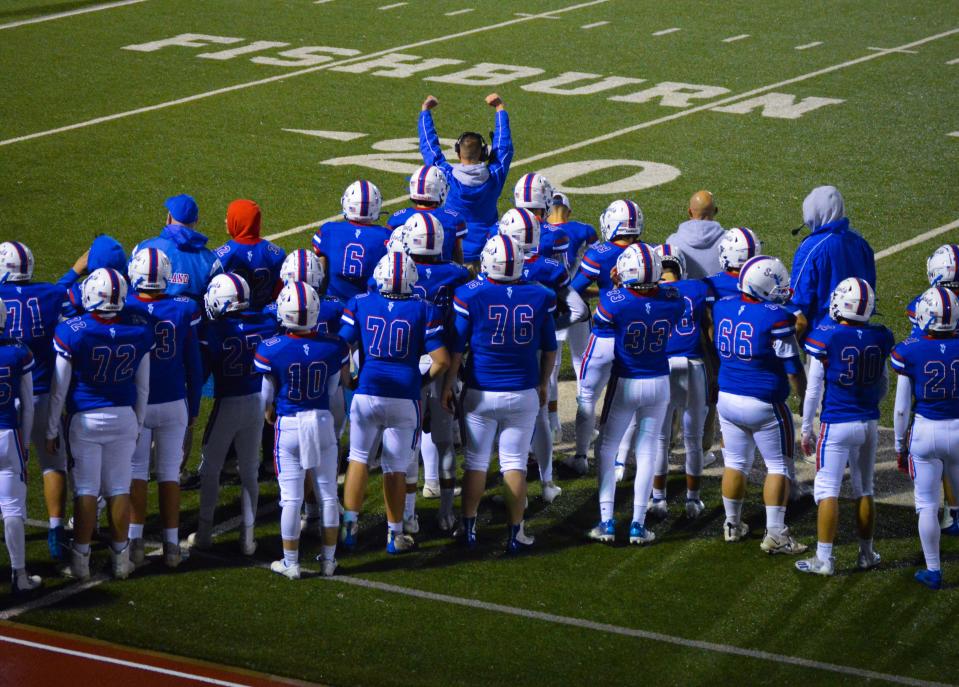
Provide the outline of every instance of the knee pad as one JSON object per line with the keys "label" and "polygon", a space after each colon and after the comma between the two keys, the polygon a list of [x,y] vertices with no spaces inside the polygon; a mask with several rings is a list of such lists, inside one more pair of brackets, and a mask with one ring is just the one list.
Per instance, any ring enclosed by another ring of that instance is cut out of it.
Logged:
{"label": "knee pad", "polygon": [[339,514],[339,504],[336,498],[323,498],[322,502],[323,508],[323,526],[326,528],[337,528],[339,525],[340,512]]}

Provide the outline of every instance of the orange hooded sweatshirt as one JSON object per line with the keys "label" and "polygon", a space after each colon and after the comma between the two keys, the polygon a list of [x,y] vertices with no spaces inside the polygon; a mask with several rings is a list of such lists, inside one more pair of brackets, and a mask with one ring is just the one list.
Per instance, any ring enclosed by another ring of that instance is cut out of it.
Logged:
{"label": "orange hooded sweatshirt", "polygon": [[251,245],[260,243],[261,221],[261,214],[258,204],[251,200],[240,199],[232,201],[227,209],[226,222],[228,232],[233,240],[240,244]]}

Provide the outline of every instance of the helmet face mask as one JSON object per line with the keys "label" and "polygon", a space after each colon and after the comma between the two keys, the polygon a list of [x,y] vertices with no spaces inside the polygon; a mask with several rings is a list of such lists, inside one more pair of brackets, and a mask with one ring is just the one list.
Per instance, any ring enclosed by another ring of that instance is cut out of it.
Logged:
{"label": "helmet face mask", "polygon": [[319,289],[325,280],[325,275],[323,267],[316,255],[309,251],[302,249],[298,249],[288,254],[283,263],[280,270],[280,279],[285,284],[295,281],[305,282],[315,289]]}
{"label": "helmet face mask", "polygon": [[135,291],[165,291],[172,273],[172,265],[167,255],[161,250],[154,248],[146,248],[138,251],[131,259],[127,267],[127,271],[132,287]]}
{"label": "helmet face mask", "polygon": [[434,166],[422,166],[411,176],[409,184],[410,198],[414,203],[432,203],[438,206],[444,203],[449,190],[449,185],[444,173],[438,168]]}
{"label": "helmet face mask", "polygon": [[488,278],[502,282],[512,282],[521,279],[523,266],[523,251],[517,242],[509,236],[498,234],[487,241],[481,254],[481,270]]}
{"label": "helmet face mask", "polygon": [[645,222],[643,213],[640,207],[632,201],[626,200],[617,200],[610,204],[600,216],[601,229],[605,242],[628,237],[640,237],[643,233]]}
{"label": "helmet face mask", "polygon": [[677,275],[678,280],[685,280],[687,275],[687,270],[685,257],[678,247],[668,244],[662,244],[655,247],[655,251],[660,257],[663,270],[672,269]]}
{"label": "helmet face mask", "polygon": [[277,299],[277,319],[281,326],[291,331],[298,332],[308,332],[313,330],[317,322],[320,306],[320,300],[316,291],[307,283],[300,281],[290,281],[281,291]]}
{"label": "helmet face mask", "polygon": [[541,211],[545,213],[550,207],[554,193],[553,187],[545,177],[536,173],[523,175],[514,186],[514,207]]}
{"label": "helmet face mask", "polygon": [[623,287],[639,290],[650,289],[657,286],[662,274],[662,264],[659,254],[645,243],[638,242],[629,246],[618,258],[616,262],[616,269],[619,280]]}
{"label": "helmet face mask", "polygon": [[216,275],[211,281],[204,296],[204,303],[208,316],[212,319],[216,319],[228,313],[246,310],[250,303],[250,287],[244,278],[234,273]]}
{"label": "helmet face mask", "polygon": [[865,280],[854,277],[850,277],[840,282],[832,293],[830,300],[830,317],[837,322],[844,320],[862,323],[867,323],[875,312],[876,300],[874,290]]}
{"label": "helmet face mask", "polygon": [[342,211],[347,220],[365,223],[372,223],[378,220],[382,203],[382,199],[379,189],[369,181],[363,180],[358,180],[349,185],[343,193],[341,200]]}
{"label": "helmet face mask", "polygon": [[109,268],[99,268],[89,275],[81,285],[82,303],[83,307],[87,312],[116,313],[123,309],[127,295],[128,287],[126,280],[122,274],[116,270]]}
{"label": "helmet face mask", "polygon": [[752,258],[743,265],[739,277],[739,291],[760,301],[782,304],[788,302],[792,295],[788,270],[778,258],[760,255]]}
{"label": "helmet face mask", "polygon": [[445,237],[444,229],[440,221],[430,213],[414,213],[401,228],[403,235],[403,243],[405,251],[415,256],[442,256]]}
{"label": "helmet face mask", "polygon": [[927,275],[930,286],[942,286],[952,289],[959,287],[959,245],[953,244],[946,244],[938,248],[927,260]]}
{"label": "helmet face mask", "polygon": [[923,293],[916,307],[916,322],[919,329],[923,332],[935,332],[946,333],[955,332],[959,323],[959,298],[949,289],[942,287],[932,287]]}
{"label": "helmet face mask", "polygon": [[0,284],[10,282],[26,282],[32,280],[34,269],[34,257],[29,247],[20,242],[10,241],[0,244]]}
{"label": "helmet face mask", "polygon": [[418,279],[418,273],[415,264],[410,256],[404,251],[390,251],[380,259],[375,268],[373,277],[380,293],[386,295],[408,295],[412,293],[412,289]]}
{"label": "helmet face mask", "polygon": [[498,224],[498,232],[502,235],[510,236],[519,246],[521,251],[528,255],[538,249],[541,233],[541,225],[539,219],[530,210],[523,208],[513,208],[504,213]]}
{"label": "helmet face mask", "polygon": [[747,227],[738,227],[727,230],[718,246],[720,267],[725,271],[733,271],[740,270],[747,261],[762,253],[762,243],[753,231]]}

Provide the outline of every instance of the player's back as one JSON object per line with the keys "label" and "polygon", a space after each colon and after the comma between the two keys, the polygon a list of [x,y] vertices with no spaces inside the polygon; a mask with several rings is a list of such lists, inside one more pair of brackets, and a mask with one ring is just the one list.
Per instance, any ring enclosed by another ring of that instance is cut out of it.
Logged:
{"label": "player's back", "polygon": [[906,373],[912,378],[914,395],[916,402],[914,408],[916,414],[930,420],[959,419],[959,337],[954,335],[947,338],[911,337],[896,345],[892,353],[892,366],[898,372]]}
{"label": "player's back", "polygon": [[661,287],[645,294],[631,289],[612,289],[602,294],[594,320],[611,325],[615,333],[613,373],[619,377],[630,378],[645,378],[669,375],[669,365],[666,351],[672,324],[682,317],[684,302],[676,290]]}
{"label": "player's back", "polygon": [[33,380],[35,395],[49,392],[51,382],[55,355],[52,344],[52,338],[66,299],[66,289],[57,285],[43,282],[11,283],[0,285],[0,296],[7,308],[6,335],[28,346],[34,357]]}
{"label": "player's back", "polygon": [[199,362],[194,356],[197,348],[192,353],[188,347],[198,345],[193,328],[201,322],[202,316],[195,301],[185,297],[165,297],[152,300],[135,293],[130,293],[124,309],[130,315],[139,315],[154,328],[155,346],[151,354],[150,385],[149,404],[164,403],[182,399],[186,390],[188,367]]}
{"label": "player's back", "polygon": [[220,261],[224,272],[236,272],[245,278],[250,286],[251,293],[250,297],[251,307],[258,309],[267,305],[272,299],[279,280],[280,269],[285,258],[285,251],[269,241],[262,239],[254,243],[242,243],[232,240],[216,249],[215,253]]}
{"label": "player's back", "polygon": [[572,270],[577,268],[580,255],[579,253],[597,241],[597,234],[595,228],[591,225],[573,220],[569,220],[565,222],[550,225],[562,229],[567,234],[569,241],[565,252],[566,256],[566,262]]}
{"label": "player's back", "polygon": [[619,256],[625,251],[626,247],[607,240],[607,242],[595,244],[587,249],[580,264],[578,273],[574,279],[573,288],[580,292],[592,283],[597,285],[601,293],[615,287],[611,275]]}
{"label": "player's back", "polygon": [[54,338],[55,349],[71,361],[72,367],[71,393],[67,401],[67,412],[72,413],[106,407],[134,406],[136,400],[135,374],[142,359],[154,346],[153,328],[138,316],[131,317],[123,313],[109,321],[89,313],[66,321],[57,326]]}
{"label": "player's back", "polygon": [[789,386],[784,361],[776,352],[782,342],[795,336],[795,317],[782,306],[771,303],[746,301],[742,296],[724,298],[716,302],[713,309],[715,347],[720,358],[719,384],[720,390],[733,394],[753,397],[768,402],[780,402],[788,398]]}
{"label": "player's back", "polygon": [[329,410],[329,384],[331,377],[338,373],[349,358],[349,350],[345,342],[337,336],[314,334],[303,336],[287,333],[264,340],[258,347],[255,356],[256,372],[273,376],[278,384],[275,397],[277,415],[290,416],[305,410]]}
{"label": "player's back", "polygon": [[555,259],[537,255],[533,255],[526,259],[523,266],[523,280],[529,282],[535,282],[553,290],[557,291],[569,285],[570,279],[565,267],[561,262]]}
{"label": "player's back", "polygon": [[337,221],[323,224],[313,237],[313,245],[316,252],[326,257],[328,262],[327,272],[328,280],[327,293],[344,301],[364,292],[378,262],[381,257],[386,254],[386,245],[392,232],[387,228],[376,225],[365,225],[347,221]]}
{"label": "player's back", "polygon": [[437,307],[443,315],[444,321],[451,311],[453,294],[457,288],[470,280],[470,274],[466,267],[452,262],[447,261],[436,263],[416,263],[418,277],[417,282],[413,287],[413,293]]}
{"label": "player's back", "polygon": [[467,386],[481,390],[500,391],[511,391],[535,388],[539,382],[539,355],[542,345],[543,330],[552,331],[556,300],[554,293],[540,284],[526,282],[496,283],[484,278],[478,278],[457,289],[454,299],[454,307],[458,314],[468,320],[470,326],[469,341],[470,351],[465,371]]}
{"label": "player's back", "polygon": [[457,239],[465,236],[467,232],[465,222],[458,212],[444,206],[435,208],[422,208],[410,207],[399,210],[392,214],[387,222],[387,226],[394,229],[403,225],[413,216],[417,214],[429,214],[439,220],[443,229],[442,260],[451,262],[453,255],[453,251]]}
{"label": "player's back", "polygon": [[823,422],[834,423],[878,419],[882,388],[882,380],[887,358],[895,342],[892,332],[882,325],[870,324],[862,326],[852,326],[835,323],[823,323],[809,333],[805,341],[805,347],[810,354],[824,361],[825,376],[826,380],[821,417]]}
{"label": "player's back", "polygon": [[555,259],[560,262],[564,262],[566,254],[570,246],[571,241],[569,236],[563,227],[543,222],[541,226],[540,241],[538,253],[542,257]]}
{"label": "player's back", "polygon": [[708,286],[701,280],[682,280],[668,283],[669,287],[675,289],[683,300],[684,306],[684,311],[681,319],[674,322],[671,330],[667,347],[667,354],[671,357],[701,358],[703,354],[702,345],[702,331],[706,310],[713,299]]}
{"label": "player's back", "polygon": [[739,280],[739,275],[726,271],[722,271],[707,277],[704,280],[716,301],[725,298],[738,295],[740,293],[738,284]]}
{"label": "player's back", "polygon": [[[26,345],[9,338],[2,338],[0,342],[0,388],[4,388],[4,393],[0,393],[0,429],[14,429],[19,427],[19,409],[17,403],[20,387],[20,378],[24,373],[33,369],[34,365],[34,358],[30,350]],[[29,440],[30,428],[25,428],[24,436]]]}
{"label": "player's back", "polygon": [[261,386],[260,378],[254,367],[254,355],[261,342],[274,336],[278,329],[277,319],[266,312],[248,310],[229,314],[214,320],[205,320],[200,327],[200,340],[206,366],[214,377],[214,397],[219,398],[241,396],[258,393]]}

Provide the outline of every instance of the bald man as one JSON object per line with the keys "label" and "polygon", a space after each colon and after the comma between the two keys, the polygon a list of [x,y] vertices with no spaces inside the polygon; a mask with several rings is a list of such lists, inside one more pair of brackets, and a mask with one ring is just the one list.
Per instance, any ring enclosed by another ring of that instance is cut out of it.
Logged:
{"label": "bald man", "polygon": [[718,211],[712,192],[701,190],[693,194],[689,201],[688,212],[689,219],[681,223],[675,233],[666,238],[666,243],[679,248],[686,259],[688,279],[703,279],[722,270],[718,258],[718,245],[724,233],[723,227],[714,218]]}

